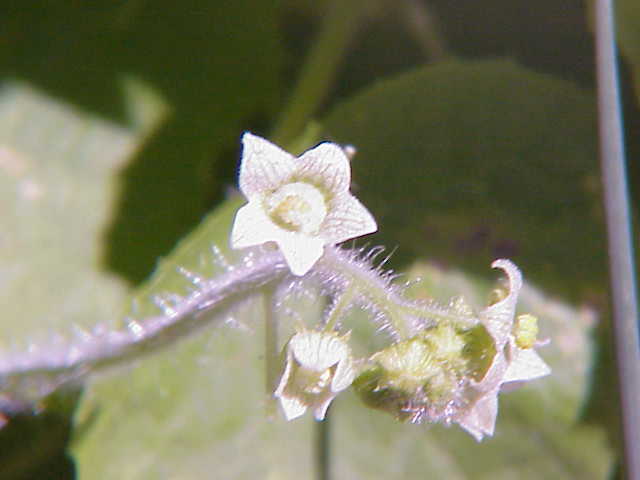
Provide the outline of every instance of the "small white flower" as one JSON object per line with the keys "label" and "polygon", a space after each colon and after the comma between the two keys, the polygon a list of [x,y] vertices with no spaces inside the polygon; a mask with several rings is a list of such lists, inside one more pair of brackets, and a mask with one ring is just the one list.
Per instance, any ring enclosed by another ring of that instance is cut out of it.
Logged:
{"label": "small white flower", "polygon": [[243,150],[239,176],[239,186],[249,203],[239,209],[236,215],[231,235],[231,247],[237,249],[261,244],[272,241],[277,243],[294,275],[305,275],[322,255],[325,245],[332,245],[376,231],[378,226],[369,211],[349,192],[350,180],[350,163],[344,151],[339,145],[325,142],[296,158],[264,139],[247,132],[242,136]]}
{"label": "small white flower", "polygon": [[308,408],[313,408],[316,420],[323,420],[329,405],[338,393],[350,386],[355,376],[354,365],[348,341],[349,334],[339,337],[336,333],[308,330],[303,330],[292,337],[286,348],[286,362],[284,371],[274,395],[279,399],[287,420],[291,420],[303,415]]}
{"label": "small white flower", "polygon": [[518,268],[510,260],[501,259],[493,262],[492,267],[504,269],[509,279],[509,291],[506,297],[485,309],[481,314],[481,321],[493,339],[497,352],[492,364],[483,379],[478,382],[472,382],[471,407],[461,412],[455,421],[479,441],[486,435],[493,436],[498,409],[498,398],[502,385],[513,382],[521,383],[550,374],[551,370],[532,347],[542,344],[534,339],[537,334],[537,323],[529,316],[520,316],[514,325],[515,312],[519,292],[522,286],[522,277]]}

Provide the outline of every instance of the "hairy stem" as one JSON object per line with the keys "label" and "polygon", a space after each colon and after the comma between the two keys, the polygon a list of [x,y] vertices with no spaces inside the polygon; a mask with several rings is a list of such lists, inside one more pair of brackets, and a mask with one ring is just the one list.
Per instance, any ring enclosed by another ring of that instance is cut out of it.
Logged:
{"label": "hairy stem", "polygon": [[207,325],[216,318],[216,314],[224,312],[226,308],[267,286],[274,285],[288,273],[288,267],[278,251],[264,251],[250,266],[242,264],[210,280],[202,282],[197,289],[173,307],[167,306],[162,314],[138,320],[128,319],[125,329],[111,331],[107,330],[94,335],[88,333],[70,343],[47,346],[19,355],[6,354],[0,357],[0,391],[28,400],[33,400],[46,395],[63,385],[94,371],[119,364],[167,346]]}
{"label": "hairy stem", "polygon": [[[278,368],[277,319],[274,314],[273,289],[291,273],[280,252],[268,247],[247,252],[245,257],[224,267],[224,271],[209,279],[201,278],[197,273],[178,268],[180,272],[195,288],[185,297],[175,295],[153,296],[162,313],[141,318],[128,318],[123,321],[97,327],[94,332],[82,332],[63,342],[54,339],[48,345],[38,345],[21,352],[0,352],[0,394],[5,394],[15,401],[31,402],[49,394],[58,388],[93,372],[118,364],[124,364],[133,359],[169,346],[196,331],[211,324],[248,297],[264,292],[263,300],[266,317],[265,339],[267,366],[267,387],[270,393],[274,390]],[[406,299],[401,289],[393,284],[389,275],[374,267],[366,257],[360,259],[356,253],[327,245],[324,254],[308,275],[317,278],[335,300],[325,319],[325,328],[331,331],[353,305],[370,306],[372,322],[380,312],[396,340],[410,338],[420,329],[434,324],[439,320],[457,320],[456,314],[436,305]]]}
{"label": "hairy stem", "polygon": [[318,265],[317,269],[322,270],[327,277],[339,275],[344,283],[350,286],[355,295],[363,298],[385,314],[389,321],[393,331],[399,339],[406,339],[412,337],[419,328],[433,324],[438,320],[458,320],[458,317],[441,307],[427,303],[410,301],[403,296],[399,288],[393,285],[390,280],[370,266],[366,261],[355,258],[351,252],[336,248],[327,250]]}

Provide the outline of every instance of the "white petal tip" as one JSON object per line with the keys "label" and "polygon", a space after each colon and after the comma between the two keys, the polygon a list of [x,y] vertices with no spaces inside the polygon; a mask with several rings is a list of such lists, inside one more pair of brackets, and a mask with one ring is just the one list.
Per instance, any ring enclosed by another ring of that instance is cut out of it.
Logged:
{"label": "white petal tip", "polygon": [[321,239],[305,237],[296,238],[289,236],[282,236],[276,240],[289,267],[293,275],[298,276],[303,276],[309,272],[322,255],[324,251],[324,244]]}
{"label": "white petal tip", "polygon": [[331,397],[319,405],[318,405],[314,411],[314,416],[317,421],[322,421],[326,418],[326,413],[330,404],[334,397]]}
{"label": "white petal tip", "polygon": [[307,406],[305,405],[296,398],[292,397],[280,396],[279,400],[286,419],[289,421],[293,420],[303,415],[307,411]]}

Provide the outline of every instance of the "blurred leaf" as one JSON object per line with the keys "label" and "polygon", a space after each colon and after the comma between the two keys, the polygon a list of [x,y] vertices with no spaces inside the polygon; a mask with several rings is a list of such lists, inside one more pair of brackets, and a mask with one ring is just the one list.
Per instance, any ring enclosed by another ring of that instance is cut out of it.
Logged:
{"label": "blurred leaf", "polygon": [[[124,128],[58,101],[20,81],[5,81],[0,86],[0,219],[2,226],[0,257],[2,287],[0,301],[3,307],[1,351],[25,353],[39,344],[53,341],[54,332],[59,335],[69,334],[75,326],[89,327],[114,317],[126,294],[126,285],[104,270],[100,260],[104,247],[103,239],[104,229],[112,214],[116,196],[115,179],[117,172],[158,122],[163,112],[162,101],[141,83],[130,78],[122,83],[123,93],[130,97],[130,113],[137,118],[135,127]],[[37,408],[50,407],[50,412],[35,417],[25,416],[17,419],[0,432],[0,450],[8,456],[1,459],[3,478],[19,478],[21,467],[30,470],[39,467],[42,461],[63,462],[54,455],[63,448],[68,428],[69,403],[63,398],[61,403],[49,398]],[[0,395],[3,405],[18,402],[8,410],[29,411],[29,407],[20,403],[25,399],[10,399]],[[58,411],[61,404],[66,405],[63,412]],[[16,436],[21,438],[21,443],[15,444]]]}
{"label": "blurred leaf", "polygon": [[247,0],[228,2],[208,2],[185,0],[178,5],[169,0],[115,2],[108,0],[85,2],[62,0],[32,7],[27,3],[3,12],[0,25],[6,34],[0,44],[0,60],[8,71],[64,98],[119,123],[127,124],[127,103],[122,101],[116,87],[120,78],[127,74],[141,78],[162,93],[172,111],[168,120],[128,165],[121,176],[122,188],[117,215],[107,232],[108,246],[104,257],[110,268],[134,283],[139,283],[151,273],[158,257],[166,254],[181,237],[198,223],[213,201],[221,198],[224,185],[218,177],[231,172],[235,164],[216,165],[215,160],[227,150],[235,151],[241,122],[260,119],[278,104],[279,97],[282,51],[277,31],[279,2]]}
{"label": "blurred leaf", "polygon": [[179,8],[171,1],[146,2],[131,14],[119,48],[126,66],[149,80],[167,95],[175,115],[125,173],[126,188],[121,201],[121,214],[109,233],[110,246],[108,262],[117,271],[138,282],[147,277],[159,256],[169,252],[177,240],[193,228],[209,209],[212,201],[220,199],[225,186],[219,177],[235,169],[235,162],[214,164],[216,158],[229,158],[223,153],[236,150],[241,122],[269,113],[279,102],[282,50],[277,32],[278,2],[247,0],[228,2],[203,2],[195,0],[180,3]]}
{"label": "blurred leaf", "polygon": [[[0,180],[2,235],[1,263],[3,271],[3,286],[0,297],[5,313],[2,320],[4,346],[21,339],[34,340],[30,336],[37,332],[50,334],[54,330],[68,330],[71,325],[90,326],[114,316],[125,296],[126,288],[122,281],[104,271],[100,261],[104,246],[104,229],[112,215],[117,193],[115,186],[116,175],[157,122],[162,112],[161,102],[148,91],[133,100],[132,109],[145,117],[136,128],[124,128],[52,99],[24,83],[6,81],[0,87]],[[143,89],[141,83],[129,82],[124,87]]]}
{"label": "blurred leaf", "polygon": [[370,208],[380,223],[379,241],[390,247],[398,246],[396,261],[424,255],[485,273],[493,258],[510,257],[525,269],[532,280],[575,298],[603,287],[605,252],[598,193],[599,187],[596,159],[596,116],[592,96],[565,81],[526,70],[509,61],[449,62],[420,69],[379,83],[334,109],[327,118],[324,126],[335,140],[357,146],[359,152],[353,162],[355,183],[365,204]]}

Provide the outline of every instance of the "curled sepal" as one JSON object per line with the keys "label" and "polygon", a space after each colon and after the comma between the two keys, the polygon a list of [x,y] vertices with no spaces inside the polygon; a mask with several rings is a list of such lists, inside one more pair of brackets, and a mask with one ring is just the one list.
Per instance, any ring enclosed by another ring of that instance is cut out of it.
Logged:
{"label": "curled sepal", "polygon": [[492,337],[496,348],[496,352],[486,373],[482,378],[472,380],[466,394],[469,401],[469,406],[457,413],[453,419],[479,441],[485,436],[493,436],[498,410],[498,396],[504,384],[520,384],[550,374],[551,370],[539,356],[533,347],[543,345],[537,339],[538,330],[537,319],[531,315],[522,315],[515,317],[517,299],[522,285],[522,277],[518,268],[508,260],[501,259],[493,262],[492,267],[503,269],[508,277],[508,291],[498,295],[498,299],[480,314],[480,320]]}
{"label": "curled sepal", "polygon": [[350,386],[355,376],[354,364],[349,343],[349,333],[341,336],[334,332],[307,330],[302,330],[294,335],[287,344],[284,370],[274,395],[279,400],[287,420],[291,420],[304,414],[308,408],[313,409],[316,420],[323,420],[329,405],[338,393]]}
{"label": "curled sepal", "polygon": [[323,254],[325,245],[332,245],[376,231],[377,225],[371,214],[349,191],[351,177],[349,160],[342,147],[326,141],[296,158],[264,139],[247,132],[242,137],[243,151],[239,177],[239,187],[249,202],[236,213],[231,235],[231,247],[237,249],[272,242],[277,244],[293,274],[299,276],[306,274]]}

